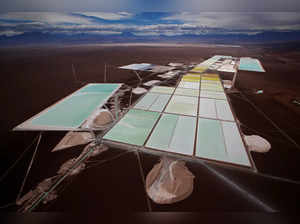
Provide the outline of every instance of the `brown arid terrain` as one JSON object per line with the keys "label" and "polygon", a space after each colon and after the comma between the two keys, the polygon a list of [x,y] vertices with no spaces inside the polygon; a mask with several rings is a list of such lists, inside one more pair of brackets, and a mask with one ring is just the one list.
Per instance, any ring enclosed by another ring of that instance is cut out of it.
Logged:
{"label": "brown arid terrain", "polygon": [[[137,84],[136,76],[128,71],[117,69],[118,66],[134,63],[148,63],[165,65],[170,62],[191,63],[199,63],[214,55],[248,56],[258,58],[266,70],[266,73],[239,72],[237,83],[238,92],[229,94],[231,104],[245,134],[256,134],[266,138],[273,146],[267,154],[251,153],[259,173],[251,173],[225,166],[188,161],[186,165],[195,176],[194,190],[190,197],[180,202],[170,205],[158,205],[147,198],[136,155],[119,149],[110,149],[99,156],[98,160],[104,162],[97,166],[92,166],[76,176],[68,179],[66,183],[58,188],[59,196],[56,200],[38,207],[36,211],[85,211],[102,213],[114,211],[259,211],[299,211],[300,189],[300,174],[299,170],[300,154],[300,106],[292,104],[292,100],[300,97],[300,49],[253,46],[176,45],[129,45],[121,44],[116,46],[110,45],[47,46],[8,48],[0,48],[1,125],[1,159],[0,174],[4,173],[30,144],[38,134],[37,132],[11,132],[12,128],[79,88],[85,83],[94,82],[103,82],[105,63],[107,68],[107,82],[126,83],[133,86]],[[45,132],[23,192],[26,192],[35,187],[43,179],[54,176],[60,165],[69,159],[79,155],[84,146],[80,146],[65,150],[50,153],[65,133],[59,132]],[[21,185],[33,151],[33,148],[0,184],[2,193],[0,206],[14,201]],[[158,156],[141,153],[143,172],[146,176],[159,160]],[[73,63],[78,81],[75,80],[72,71]],[[263,90],[263,94],[257,94],[256,90]],[[6,210],[14,210],[13,206]]]}

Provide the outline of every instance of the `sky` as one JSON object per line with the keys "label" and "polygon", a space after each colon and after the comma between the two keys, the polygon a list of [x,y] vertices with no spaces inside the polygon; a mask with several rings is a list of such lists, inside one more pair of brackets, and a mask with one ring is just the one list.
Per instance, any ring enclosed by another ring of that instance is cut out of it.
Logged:
{"label": "sky", "polygon": [[90,11],[100,11],[109,12],[126,11],[134,13],[148,11],[191,11],[195,12],[204,11],[276,11],[300,11],[300,0],[1,0],[1,5],[0,9],[2,12],[11,11]]}
{"label": "sky", "polygon": [[120,35],[124,33],[131,33],[137,36],[153,36],[164,35],[168,36],[187,35],[226,34],[241,34],[253,35],[265,31],[278,31],[282,32],[300,30],[300,0],[228,0],[224,1],[216,0],[111,0],[25,0],[1,0],[0,15],[0,36],[12,37],[30,32],[39,32],[45,34],[62,34],[71,35],[76,34],[113,35]]}

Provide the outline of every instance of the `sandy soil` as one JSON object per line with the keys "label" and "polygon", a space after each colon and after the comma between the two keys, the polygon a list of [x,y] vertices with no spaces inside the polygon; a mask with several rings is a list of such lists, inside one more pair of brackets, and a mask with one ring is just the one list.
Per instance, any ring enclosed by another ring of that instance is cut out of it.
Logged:
{"label": "sandy soil", "polygon": [[[108,65],[108,82],[124,82],[131,85],[138,84],[135,75],[127,71],[116,69],[117,66],[129,64],[146,62],[163,65],[172,62],[185,63],[200,62],[214,55],[251,56],[260,59],[267,73],[241,72],[237,80],[238,88],[245,95],[235,94],[230,95],[231,102],[238,118],[243,125],[243,131],[247,134],[260,134],[272,144],[272,150],[266,154],[251,153],[259,172],[300,181],[299,167],[300,149],[300,124],[299,109],[289,103],[291,98],[300,95],[300,51],[258,47],[190,46],[181,47],[161,46],[102,46],[58,47],[6,48],[0,49],[0,99],[2,104],[0,124],[1,128],[1,162],[0,170],[2,174],[33,140],[37,133],[33,132],[28,133],[22,132],[14,133],[9,130],[80,87],[82,83],[75,82],[72,72],[72,63],[74,65],[78,79],[82,82],[103,82],[104,66]],[[82,209],[90,209],[97,204],[97,208],[107,211],[124,208],[134,211],[148,211],[149,207],[135,156],[129,154],[97,170],[89,170],[73,182],[67,193],[53,204],[42,208],[45,210],[64,211]],[[238,193],[219,181],[212,174],[195,164],[187,163],[194,175],[196,187],[191,197],[180,204],[164,207],[152,205],[153,210],[204,211],[256,211],[260,209],[241,197],[238,200]],[[216,166],[224,173],[251,189],[278,208],[295,210],[299,195],[298,186],[286,183],[250,177],[242,172]],[[50,153],[52,149],[66,133],[50,132],[44,134],[37,157],[25,188],[25,192],[42,180],[54,174],[62,163],[80,153],[81,146],[69,150]],[[2,204],[13,201],[23,179],[31,155],[30,152],[5,181],[1,187],[7,193],[1,199]],[[146,175],[159,158],[143,155],[143,168]],[[108,159],[123,151],[115,149],[104,154]],[[257,90],[264,89],[264,94],[252,94]],[[265,116],[272,120],[281,131],[274,127]],[[91,205],[87,206],[82,202],[90,199]],[[256,108],[247,102],[245,97],[257,106]],[[119,181],[130,184],[119,187]],[[281,190],[285,190],[285,196],[280,196]],[[200,198],[207,203],[199,205]],[[265,187],[268,191],[257,186],[257,183]],[[214,196],[208,193],[215,190]],[[118,204],[120,198],[125,201]],[[129,98],[125,98],[124,106]],[[262,110],[264,115],[256,110]]]}

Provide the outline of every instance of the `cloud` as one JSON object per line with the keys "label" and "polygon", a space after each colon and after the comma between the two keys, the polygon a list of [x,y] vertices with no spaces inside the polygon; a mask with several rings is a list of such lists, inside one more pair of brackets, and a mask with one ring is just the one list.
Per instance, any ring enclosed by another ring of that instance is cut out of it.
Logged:
{"label": "cloud", "polygon": [[88,19],[79,17],[80,16],[74,16],[67,13],[49,12],[10,12],[8,13],[0,14],[0,19],[11,20],[16,22],[20,21],[24,23],[26,23],[26,21],[33,22],[37,22],[49,24],[69,23],[76,24],[88,24],[92,23]]}
{"label": "cloud", "polygon": [[111,13],[109,12],[78,12],[77,14],[83,15],[85,16],[94,17],[107,20],[118,20],[127,19],[133,16],[131,15],[133,14],[126,12]]}
{"label": "cloud", "polygon": [[[50,32],[53,34],[64,34],[68,35],[83,34],[100,35],[118,35],[122,34],[122,32],[112,31],[99,30],[89,31],[90,30],[76,31],[63,30],[59,31]],[[49,31],[45,31],[42,33],[49,33]]]}
{"label": "cloud", "polygon": [[296,29],[300,29],[300,14],[295,12],[271,12],[263,13],[259,12],[255,13],[251,13],[243,12],[245,13],[223,12],[202,12],[198,13],[184,12],[181,13],[173,14],[172,16],[166,17],[165,16],[164,20],[179,20],[188,26],[195,26],[213,28],[218,28],[238,30],[238,29],[259,30],[271,30]]}
{"label": "cloud", "polygon": [[[6,33],[12,35],[19,33],[33,32],[54,33],[59,33],[71,35],[81,33],[100,35],[119,35],[125,32],[130,32],[139,36],[153,36],[164,35],[168,36],[185,35],[229,34],[244,34],[253,35],[268,30],[287,31],[296,30],[300,30],[300,14],[283,12],[253,13],[207,12],[193,13],[189,12],[175,13],[159,13],[135,14],[124,12],[109,13],[105,12],[86,12],[66,13],[44,12],[12,12],[8,13],[0,14],[0,31],[4,33],[11,30],[15,33]],[[94,17],[103,19],[101,20],[92,19]]]}
{"label": "cloud", "polygon": [[8,30],[4,31],[0,31],[0,36],[4,36],[9,37],[15,36],[23,34],[23,32],[20,32],[11,30]]}
{"label": "cloud", "polygon": [[285,11],[292,11],[296,12],[300,10],[300,1],[298,0],[239,0],[228,0],[224,1],[216,0],[173,0],[171,5],[172,10],[179,11],[187,11],[195,13],[204,12],[216,12],[214,11],[223,12],[264,12]]}

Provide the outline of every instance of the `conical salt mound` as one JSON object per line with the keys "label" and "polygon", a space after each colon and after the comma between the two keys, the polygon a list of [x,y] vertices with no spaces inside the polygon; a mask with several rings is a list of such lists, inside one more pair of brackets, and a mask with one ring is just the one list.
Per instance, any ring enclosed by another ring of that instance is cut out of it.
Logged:
{"label": "conical salt mound", "polygon": [[150,87],[151,86],[156,84],[160,82],[160,80],[151,80],[149,81],[144,83],[143,85],[146,86]]}
{"label": "conical salt mound", "polygon": [[94,119],[93,122],[93,126],[96,128],[100,126],[104,126],[112,122],[113,120],[113,118],[111,112],[110,112],[106,110],[102,110]]}
{"label": "conical salt mound", "polygon": [[86,144],[92,141],[93,141],[93,137],[91,133],[87,132],[73,132],[71,131],[67,133],[55,147],[52,151],[53,152],[66,149],[72,147]]}
{"label": "conical salt mound", "polygon": [[271,148],[271,144],[265,139],[257,135],[253,135],[247,136],[245,134],[244,138],[249,150],[252,151],[257,152],[264,153],[268,152]]}
{"label": "conical salt mound", "polygon": [[145,88],[137,87],[133,89],[132,92],[133,93],[137,95],[143,94],[147,92],[147,90]]}
{"label": "conical salt mound", "polygon": [[178,161],[167,158],[163,158],[158,165],[157,163],[149,173],[146,178],[146,190],[148,195],[155,203],[162,204],[169,204],[177,202],[185,199],[192,193],[193,189],[193,182],[194,176],[188,169],[183,161]]}

